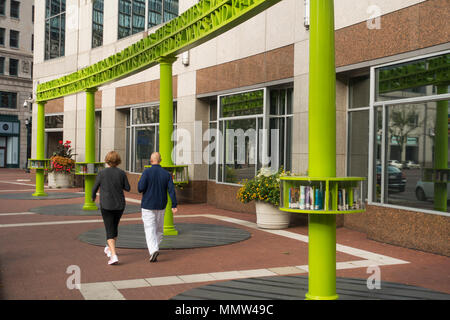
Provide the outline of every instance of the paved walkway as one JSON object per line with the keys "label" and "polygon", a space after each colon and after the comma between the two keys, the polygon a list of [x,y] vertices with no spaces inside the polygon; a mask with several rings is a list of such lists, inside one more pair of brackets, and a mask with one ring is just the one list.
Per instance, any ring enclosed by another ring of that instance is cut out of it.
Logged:
{"label": "paved walkway", "polygon": [[[79,235],[91,230],[101,228],[103,224],[100,216],[65,216],[45,215],[29,212],[32,208],[49,205],[78,204],[83,202],[83,197],[70,199],[34,200],[0,199],[0,299],[170,299],[191,289],[226,281],[248,278],[307,275],[308,239],[306,226],[294,226],[284,230],[265,230],[257,228],[255,215],[221,210],[205,204],[193,205],[181,205],[174,219],[176,223],[214,224],[243,229],[251,233],[251,237],[247,240],[224,246],[177,250],[163,250],[156,263],[149,263],[147,249],[118,249],[120,264],[116,266],[108,266],[102,247],[92,245],[78,240]],[[450,294],[450,258],[368,240],[364,234],[340,227],[337,231],[337,277],[366,279],[373,274],[368,272],[368,267],[379,266],[382,281],[411,285]],[[22,170],[0,169],[0,194],[34,192],[33,174],[27,174]],[[134,213],[123,216],[121,225],[141,223],[140,213]],[[129,204],[139,204],[140,196],[128,193],[126,197]],[[65,189],[48,192],[81,192],[79,189]],[[82,288],[73,287],[78,274]]]}

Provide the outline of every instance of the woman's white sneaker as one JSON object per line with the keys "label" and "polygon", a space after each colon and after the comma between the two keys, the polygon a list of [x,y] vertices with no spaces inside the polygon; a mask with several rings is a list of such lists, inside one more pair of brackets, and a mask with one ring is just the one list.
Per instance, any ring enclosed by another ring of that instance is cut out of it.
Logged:
{"label": "woman's white sneaker", "polygon": [[113,255],[108,262],[109,265],[113,265],[118,264],[118,260],[119,262],[117,255]]}
{"label": "woman's white sneaker", "polygon": [[104,253],[108,256],[106,257],[111,257],[111,253],[109,247],[110,246],[106,246],[104,249]]}

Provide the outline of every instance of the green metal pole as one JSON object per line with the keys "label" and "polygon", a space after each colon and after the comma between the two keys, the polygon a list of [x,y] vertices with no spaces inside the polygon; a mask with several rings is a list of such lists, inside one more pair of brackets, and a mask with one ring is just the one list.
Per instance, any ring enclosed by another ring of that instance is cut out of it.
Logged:
{"label": "green metal pole", "polygon": [[[334,33],[334,7],[333,0],[312,0],[310,7],[311,12],[310,31],[310,58],[309,81],[309,177],[336,177],[336,109],[335,105],[336,95]],[[309,288],[306,299],[323,300],[337,299],[336,288],[336,216],[332,214],[309,214]]]}
{"label": "green metal pole", "polygon": [[[95,163],[95,93],[97,90],[95,87],[90,89],[86,90],[86,122],[85,145],[85,162],[90,163]],[[95,182],[95,175],[85,175],[85,201],[83,206],[83,210],[96,210],[98,209],[94,201],[92,201],[91,196],[92,189]]]}
{"label": "green metal pole", "polygon": [[[435,158],[434,169],[447,169],[448,165],[448,100],[437,101],[436,116],[435,143]],[[442,183],[434,182],[434,206],[435,210],[446,212],[447,210],[447,183]],[[446,94],[448,91],[448,85],[440,85],[437,89],[437,94]]]}
{"label": "green metal pole", "polygon": [[[36,159],[41,160],[45,160],[45,111],[45,102],[38,102],[37,107],[38,107],[37,114],[37,122],[36,155]],[[44,169],[36,169],[36,182],[35,193],[32,195],[38,197],[43,196],[48,196],[44,191]]]}
{"label": "green metal pole", "polygon": [[[160,66],[160,99],[159,122],[159,150],[162,159],[161,166],[168,166],[173,165],[172,159],[173,141],[172,143],[173,123],[173,103],[172,80],[172,65],[176,58],[174,57],[164,57],[159,60]],[[178,235],[178,231],[174,227],[172,210],[171,209],[172,203],[170,198],[168,195],[168,201],[165,212],[164,221],[164,235]]]}

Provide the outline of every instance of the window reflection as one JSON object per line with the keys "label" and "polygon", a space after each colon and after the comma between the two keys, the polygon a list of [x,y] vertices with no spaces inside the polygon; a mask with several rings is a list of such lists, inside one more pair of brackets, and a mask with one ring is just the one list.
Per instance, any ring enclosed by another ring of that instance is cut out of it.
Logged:
{"label": "window reflection", "polygon": [[[384,191],[384,203],[450,212],[447,204],[450,197],[450,191],[448,170],[450,156],[449,151],[450,142],[449,138],[448,115],[450,111],[448,99],[443,101],[413,104],[386,106],[386,132],[382,133],[382,127],[377,126],[376,167],[376,201],[380,201],[380,193]],[[381,162],[381,151],[380,135],[385,137],[385,165],[383,173]],[[378,125],[382,116],[380,107],[377,113]],[[384,175],[384,187],[380,187],[382,175]]]}

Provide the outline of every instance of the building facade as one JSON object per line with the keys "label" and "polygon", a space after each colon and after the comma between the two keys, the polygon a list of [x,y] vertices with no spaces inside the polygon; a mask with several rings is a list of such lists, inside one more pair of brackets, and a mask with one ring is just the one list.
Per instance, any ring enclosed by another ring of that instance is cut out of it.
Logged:
{"label": "building facade", "polygon": [[[444,104],[448,107],[448,82],[407,80],[406,76],[417,78],[417,69],[435,66],[437,79],[448,79],[448,73],[441,76],[442,70],[448,70],[450,46],[450,9],[446,0],[367,1],[336,0],[335,5],[336,74],[336,140],[337,176],[362,176],[368,178],[365,190],[369,209],[365,214],[339,217],[339,225],[359,230],[376,240],[446,255],[450,254],[448,240],[449,208],[436,206],[432,183],[423,178],[424,168],[433,168],[436,156],[446,144],[448,169],[448,133],[444,144],[437,141],[436,123]],[[190,185],[178,194],[184,202],[206,203],[225,209],[254,213],[254,204],[242,204],[235,198],[241,180],[254,177],[261,166],[283,167],[296,174],[305,175],[308,169],[308,104],[309,48],[308,8],[304,1],[283,0],[272,7],[219,36],[180,55],[173,66],[174,124],[176,130],[173,160],[178,164],[188,164]],[[37,85],[87,67],[120,51],[158,29],[163,24],[195,4],[196,0],[111,0],[107,1],[45,0],[36,5],[34,72],[34,92]],[[109,150],[117,150],[123,158],[122,168],[126,170],[135,192],[137,181],[152,152],[159,149],[159,65],[98,88],[96,95],[97,160],[101,161]],[[84,161],[85,109],[85,92],[46,102],[47,153],[51,155],[53,145],[59,140],[72,140],[78,162]],[[392,86],[400,81],[410,83],[399,87]],[[401,70],[415,70],[409,75]],[[37,132],[33,126],[33,140]]]}
{"label": "building facade", "polygon": [[26,168],[27,158],[31,153],[31,114],[32,87],[34,36],[34,1],[30,0],[25,1],[4,0],[0,2],[0,168]]}

